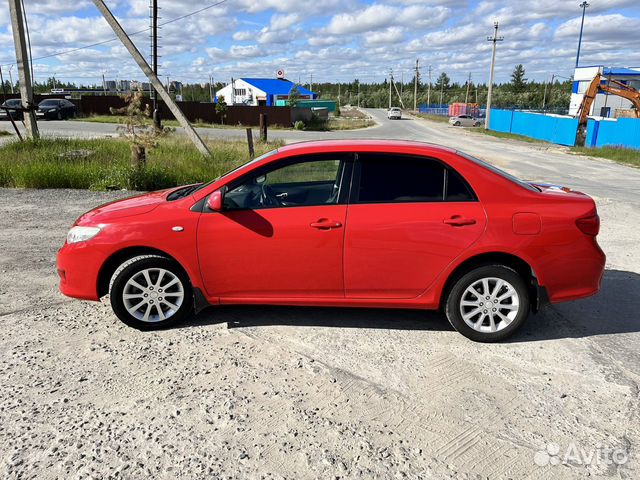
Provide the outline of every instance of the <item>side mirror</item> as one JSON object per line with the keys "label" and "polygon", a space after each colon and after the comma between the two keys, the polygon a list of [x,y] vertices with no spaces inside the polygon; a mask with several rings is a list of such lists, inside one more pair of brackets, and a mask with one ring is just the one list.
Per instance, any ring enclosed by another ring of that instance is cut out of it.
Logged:
{"label": "side mirror", "polygon": [[207,206],[210,210],[215,211],[223,211],[223,194],[221,190],[217,190],[210,195],[207,200]]}

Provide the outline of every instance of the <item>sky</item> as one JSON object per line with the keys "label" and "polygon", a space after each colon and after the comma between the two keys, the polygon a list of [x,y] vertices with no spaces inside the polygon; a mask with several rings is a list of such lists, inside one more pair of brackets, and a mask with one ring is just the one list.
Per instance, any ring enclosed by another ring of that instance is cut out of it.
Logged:
{"label": "sky", "polygon": [[[516,64],[523,63],[529,80],[548,80],[552,75],[569,77],[573,73],[582,11],[577,0],[483,0],[397,0],[379,1],[357,0],[227,0],[217,5],[183,19],[166,24],[161,29],[160,75],[188,83],[206,83],[210,75],[218,82],[228,82],[233,77],[276,77],[276,70],[283,69],[287,78],[296,82],[348,82],[358,79],[363,83],[383,81],[392,70],[396,80],[413,78],[415,63],[419,59],[421,77],[426,83],[430,66],[434,80],[444,70],[453,81],[464,83],[470,73],[473,82],[487,82],[492,46],[487,39],[493,32],[494,22],[498,21],[504,41],[498,44],[495,82],[507,82]],[[30,32],[35,79],[42,82],[52,75],[61,80],[87,84],[100,83],[103,73],[107,79],[144,79],[143,75],[119,41],[112,41],[114,34],[90,0],[24,0]],[[640,66],[640,0],[591,0],[586,14],[580,65]],[[141,52],[149,58],[149,0],[105,0],[128,33],[143,32],[132,37]],[[9,68],[16,81],[15,53],[7,1],[0,1],[0,63],[7,77]],[[217,0],[158,0],[161,10],[161,23],[215,4]],[[99,42],[106,43],[72,51]]]}

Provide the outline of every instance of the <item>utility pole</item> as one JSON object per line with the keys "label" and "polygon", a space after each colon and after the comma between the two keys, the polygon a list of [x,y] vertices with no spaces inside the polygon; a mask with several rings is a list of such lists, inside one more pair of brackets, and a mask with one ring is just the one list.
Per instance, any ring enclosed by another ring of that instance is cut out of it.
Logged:
{"label": "utility pole", "polygon": [[340,108],[341,104],[341,85],[342,84],[338,83],[338,108]]}
{"label": "utility pole", "polygon": [[310,73],[310,79],[309,90],[312,91],[313,91],[313,75],[314,74]]}
{"label": "utility pole", "polygon": [[401,78],[400,95],[404,94],[403,93],[404,77],[404,70],[402,70],[401,73]]}
{"label": "utility pole", "polygon": [[414,84],[414,107],[413,109],[415,113],[417,110],[417,95],[418,87],[419,67],[419,61],[417,58],[416,63],[415,71]]}
{"label": "utility pole", "polygon": [[39,139],[39,132],[34,110],[31,71],[25,38],[24,17],[21,0],[9,0],[10,11],[19,77],[21,100],[23,106],[28,109],[24,113],[24,121],[28,138],[35,139]]}
{"label": "utility pole", "polygon": [[104,71],[102,74],[103,88],[103,92],[105,97],[107,93],[107,90],[105,76]]}
{"label": "utility pole", "polygon": [[209,87],[210,93],[211,103],[214,103],[214,92],[213,81],[213,77],[211,74],[209,77]]}
{"label": "utility pole", "polygon": [[444,81],[442,81],[441,84],[440,101],[440,108],[442,107],[443,101],[443,95],[444,85]]}
{"label": "utility pole", "polygon": [[493,42],[492,55],[490,70],[490,76],[488,90],[486,109],[485,126],[485,130],[489,129],[490,115],[491,104],[492,96],[492,90],[494,78],[494,69],[496,53],[497,42],[504,40],[504,37],[499,37],[498,34],[499,27],[499,23],[496,21],[494,24],[494,29],[495,29],[493,37],[487,37],[487,40]]}
{"label": "utility pole", "polygon": [[471,82],[471,73],[469,73],[467,84],[465,100],[465,104],[468,104],[469,91]]}
{"label": "utility pole", "polygon": [[393,75],[392,70],[390,70],[389,85],[389,107],[387,108],[391,109],[392,105],[392,91]]}
{"label": "utility pole", "polygon": [[[545,83],[545,87],[544,91],[542,108],[544,112],[546,105],[547,91],[548,83]],[[552,74],[550,85],[552,86],[554,81],[555,75],[556,74]]]}
{"label": "utility pole", "polygon": [[583,31],[586,8],[590,6],[586,1],[584,1],[579,5],[582,9],[582,17],[579,38],[578,47],[575,67],[577,68],[579,65],[579,61]]}
{"label": "utility pole", "polygon": [[357,88],[357,107],[360,108],[360,82],[358,79]]}
{"label": "utility pole", "polygon": [[[173,100],[145,59],[131,40],[117,20],[105,4],[103,0],[93,0],[93,2],[100,11],[117,36],[142,70],[177,120],[184,129],[187,135],[197,148],[204,156],[211,157],[210,151],[177,105]],[[12,2],[19,4],[20,0],[12,0]]]}
{"label": "utility pole", "polygon": [[393,84],[393,85],[396,92],[398,96],[400,105],[401,105],[402,109],[405,109],[405,105],[404,105],[402,97],[400,92],[397,87],[397,86],[394,81]]}
{"label": "utility pole", "polygon": [[10,83],[11,93],[14,94],[14,84],[12,76],[12,69],[14,65],[10,65],[9,70]]}
{"label": "utility pole", "polygon": [[429,64],[428,71],[429,82],[428,87],[428,94],[427,105],[430,106],[430,95],[432,79],[432,66],[430,65]]}
{"label": "utility pole", "polygon": [[[156,77],[158,74],[158,0],[151,0],[151,13],[152,21],[151,30],[152,56],[153,72]],[[160,130],[162,128],[160,107],[158,103],[158,93],[152,86],[153,100],[153,121],[155,128]]]}

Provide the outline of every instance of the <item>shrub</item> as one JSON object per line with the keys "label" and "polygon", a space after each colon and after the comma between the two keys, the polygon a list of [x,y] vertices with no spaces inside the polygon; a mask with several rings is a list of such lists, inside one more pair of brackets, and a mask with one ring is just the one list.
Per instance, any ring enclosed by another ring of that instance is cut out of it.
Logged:
{"label": "shrub", "polygon": [[305,128],[305,124],[303,121],[299,120],[294,123],[294,129],[299,130],[304,130]]}

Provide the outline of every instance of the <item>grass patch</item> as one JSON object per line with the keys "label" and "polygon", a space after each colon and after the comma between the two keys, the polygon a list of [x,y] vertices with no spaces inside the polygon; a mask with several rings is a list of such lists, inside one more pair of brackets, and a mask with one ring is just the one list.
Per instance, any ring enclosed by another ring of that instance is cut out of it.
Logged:
{"label": "grass patch", "polygon": [[13,135],[9,132],[4,130],[0,130],[0,137],[5,136],[10,136]]}
{"label": "grass patch", "polygon": [[491,136],[498,138],[507,139],[517,140],[529,143],[538,143],[542,144],[547,142],[540,140],[520,135],[510,133],[493,131],[491,130],[486,130],[482,127],[477,127],[479,128],[469,129],[469,131],[475,132]]}
{"label": "grass patch", "polygon": [[609,159],[621,164],[629,165],[640,168],[640,150],[621,147],[612,146],[610,147],[595,148],[581,147],[571,147],[571,152],[588,156]]}
{"label": "grass patch", "polygon": [[[31,188],[63,188],[105,190],[118,189],[141,190],[154,190],[210,180],[241,164],[250,160],[246,143],[237,141],[223,141],[207,142],[213,157],[204,158],[187,139],[176,137],[160,139],[159,145],[148,154],[146,167],[140,170],[131,166],[129,144],[121,139],[45,139],[23,142],[12,142],[0,148],[0,187]],[[282,145],[278,143],[265,143],[256,142],[255,147],[256,155],[261,155]]]}
{"label": "grass patch", "polygon": [[432,114],[418,113],[412,113],[413,116],[420,118],[440,123],[448,123],[450,117],[446,116],[436,115]]}
{"label": "grass patch", "polygon": [[[88,117],[78,118],[73,121],[96,123],[123,124],[126,117],[119,115],[94,115]],[[192,126],[198,128],[227,129],[244,129],[248,126],[240,125],[226,125],[209,123],[202,121],[197,121],[192,123]],[[171,127],[175,128],[181,126],[177,120],[163,120],[162,125],[166,127]],[[290,129],[290,127],[284,127],[280,125],[269,125],[268,128],[278,130],[285,129]],[[144,120],[146,125],[151,125],[153,119]],[[251,128],[257,129],[258,127],[255,126]]]}

